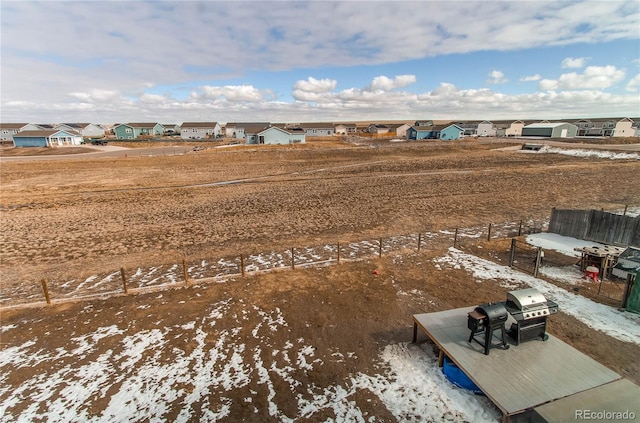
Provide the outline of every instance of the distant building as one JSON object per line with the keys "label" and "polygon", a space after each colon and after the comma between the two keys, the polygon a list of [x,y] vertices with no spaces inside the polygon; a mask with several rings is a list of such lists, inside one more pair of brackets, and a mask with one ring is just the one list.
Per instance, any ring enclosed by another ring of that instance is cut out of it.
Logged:
{"label": "distant building", "polygon": [[356,134],[357,132],[357,128],[355,123],[345,123],[343,124],[336,124],[334,128],[334,130],[335,134],[340,135],[345,135]]}
{"label": "distant building", "polygon": [[458,140],[464,137],[465,130],[459,126],[455,124],[450,124],[441,130],[439,138],[445,141],[454,140]]}
{"label": "distant building", "polygon": [[52,147],[67,146],[80,145],[84,138],[78,133],[74,131],[52,130],[39,130],[37,131],[22,131],[14,135],[14,147]]}
{"label": "distant building", "polygon": [[288,144],[305,143],[305,131],[300,128],[295,129],[287,128],[287,129],[275,126],[271,126],[271,127],[264,129],[256,134],[255,138],[252,139],[250,143],[248,140],[247,144]]}
{"label": "distant building", "polygon": [[125,124],[120,124],[112,128],[117,139],[136,139],[142,136],[158,136],[163,135],[164,129],[160,123],[129,123]]}
{"label": "distant building", "polygon": [[522,132],[522,136],[527,137],[538,137],[561,138],[572,138],[577,135],[578,127],[575,125],[565,122],[542,122],[540,123],[535,123],[524,126]]}
{"label": "distant building", "polygon": [[216,122],[184,122],[180,127],[180,132],[181,138],[185,140],[192,139],[215,139],[221,137],[221,126]]}
{"label": "distant building", "polygon": [[[0,123],[0,141],[13,141],[13,136],[18,133],[24,130],[28,130],[30,125],[26,123]],[[31,129],[36,130],[36,127]]]}

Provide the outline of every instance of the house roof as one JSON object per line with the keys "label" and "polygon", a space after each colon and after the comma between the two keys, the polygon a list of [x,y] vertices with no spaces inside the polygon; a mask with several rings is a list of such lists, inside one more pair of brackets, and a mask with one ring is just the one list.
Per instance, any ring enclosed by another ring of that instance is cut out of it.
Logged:
{"label": "house roof", "polygon": [[0,129],[20,129],[29,124],[27,123],[0,123]]}
{"label": "house roof", "polygon": [[272,130],[280,131],[290,135],[297,134],[303,134],[306,132],[301,128],[288,128],[286,129],[282,127],[278,126],[273,126],[265,128],[261,131],[257,133],[259,134]]}
{"label": "house roof", "polygon": [[227,128],[234,127],[238,127],[255,126],[262,125],[263,128],[269,126],[271,122],[227,122],[226,125]]}
{"label": "house roof", "polygon": [[193,128],[214,128],[217,124],[218,126],[218,122],[183,122],[181,125],[182,128],[188,127]]}
{"label": "house roof", "polygon": [[436,127],[437,126],[412,126],[413,129],[417,131],[432,131],[437,130]]}
{"label": "house roof", "polygon": [[313,122],[309,123],[300,123],[299,126],[305,129],[334,129],[334,125],[333,123],[321,122]]}
{"label": "house roof", "polygon": [[28,131],[23,131],[16,134],[14,134],[14,138],[19,137],[48,137],[58,132],[60,132],[60,130],[32,130]]}
{"label": "house roof", "polygon": [[566,122],[540,122],[538,123],[533,123],[525,126],[525,128],[553,128],[564,125],[571,125],[570,123]]}
{"label": "house roof", "polygon": [[239,127],[243,127],[244,129],[245,134],[256,134],[262,131],[263,130],[267,129],[272,126],[271,125],[267,123],[268,124],[262,123],[256,123],[252,124],[245,124]]}
{"label": "house roof", "polygon": [[159,124],[156,122],[152,122],[154,123],[128,123],[123,125],[129,126],[135,128],[154,128],[154,127]]}
{"label": "house roof", "polygon": [[441,125],[445,127],[442,130],[446,129],[450,127],[455,127],[462,131],[464,131],[464,128],[463,128],[457,124],[451,124],[447,125]]}
{"label": "house roof", "polygon": [[71,128],[78,129],[83,129],[90,125],[90,123],[62,123],[57,126],[64,125],[65,125]]}

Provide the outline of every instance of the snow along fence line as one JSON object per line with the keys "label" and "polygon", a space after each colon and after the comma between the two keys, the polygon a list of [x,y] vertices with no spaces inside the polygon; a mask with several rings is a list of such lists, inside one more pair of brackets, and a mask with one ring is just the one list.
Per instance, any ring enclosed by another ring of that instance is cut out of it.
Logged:
{"label": "snow along fence line", "polygon": [[356,261],[404,250],[419,251],[431,245],[459,245],[466,242],[474,242],[480,239],[497,239],[541,232],[547,222],[532,220],[526,222],[520,221],[411,234],[382,237],[372,239],[328,244],[251,254],[241,254],[213,259],[206,258],[189,260],[185,258],[179,263],[142,267],[128,272],[123,268],[94,275],[83,280],[73,279],[63,281],[45,278],[36,283],[25,283],[2,287],[0,291],[0,308],[14,308],[106,297],[180,287],[197,280],[223,281],[251,274],[292,268],[338,264],[342,261]]}

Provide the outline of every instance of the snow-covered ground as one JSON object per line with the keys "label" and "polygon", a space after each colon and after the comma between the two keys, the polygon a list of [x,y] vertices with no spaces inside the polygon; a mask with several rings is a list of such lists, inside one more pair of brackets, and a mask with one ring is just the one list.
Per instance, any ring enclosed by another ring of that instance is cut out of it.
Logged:
{"label": "snow-covered ground", "polygon": [[[176,326],[159,326],[155,329],[136,332],[134,322],[124,329],[114,325],[102,327],[94,332],[70,339],[66,347],[51,351],[39,349],[34,340],[0,350],[0,421],[91,421],[114,422],[137,420],[159,421],[176,401],[182,405],[176,421],[187,422],[197,417],[201,421],[214,421],[229,414],[230,406],[229,392],[240,390],[246,393],[245,404],[257,412],[258,397],[266,394],[269,416],[278,421],[293,421],[300,418],[311,418],[329,410],[336,416],[335,421],[363,422],[376,420],[360,408],[354,398],[360,390],[375,395],[400,422],[442,421],[499,421],[499,412],[486,398],[455,387],[443,375],[429,343],[419,345],[404,343],[385,346],[380,352],[380,372],[376,374],[355,373],[348,385],[300,386],[295,374],[320,369],[323,363],[314,353],[313,340],[289,339],[284,345],[273,345],[270,332],[287,331],[288,324],[278,309],[264,310],[231,298],[213,304],[204,318]],[[445,256],[433,259],[440,272],[451,268],[466,269],[478,282],[496,283],[509,288],[534,287],[559,305],[561,311],[614,338],[640,345],[640,316],[597,303],[537,278],[463,252],[451,247]],[[277,403],[275,385],[282,387],[283,380],[297,395],[297,413],[285,412]],[[539,235],[529,241],[572,254],[577,241]],[[6,383],[13,372],[34,366],[49,370],[22,381],[16,386]],[[97,416],[89,411],[91,400],[106,397],[109,404]],[[248,348],[243,341],[247,336],[259,339],[266,347]],[[331,357],[339,363],[354,354],[347,351],[336,351]],[[231,325],[216,325],[223,316],[235,318]],[[195,343],[194,347],[182,349],[177,339]],[[2,332],[21,329],[15,325],[2,327]],[[247,326],[250,316],[257,317],[259,323]],[[215,403],[210,402],[211,394],[220,392]],[[99,346],[112,345],[109,350],[101,352]],[[264,389],[259,393],[254,389],[255,385]]]}
{"label": "snow-covered ground", "polygon": [[640,160],[640,154],[636,153],[629,153],[585,149],[563,148],[558,148],[545,145],[541,149],[533,153],[540,154],[555,154],[568,155],[577,157],[594,158],[605,158],[613,160]]}

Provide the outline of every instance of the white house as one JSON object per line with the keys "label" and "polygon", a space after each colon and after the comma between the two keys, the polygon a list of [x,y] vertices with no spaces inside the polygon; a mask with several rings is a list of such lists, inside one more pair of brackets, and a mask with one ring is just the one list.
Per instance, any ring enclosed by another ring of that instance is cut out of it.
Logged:
{"label": "white house", "polygon": [[63,123],[56,125],[54,129],[60,130],[73,131],[80,133],[84,137],[90,138],[94,138],[103,137],[105,134],[105,129],[98,125],[90,123]]}
{"label": "white house", "polygon": [[496,128],[493,122],[489,121],[483,121],[479,123],[478,123],[475,136],[476,135],[482,137],[495,137],[496,135]]}
{"label": "white house", "polygon": [[354,134],[357,132],[357,128],[355,123],[345,123],[343,124],[336,124],[334,128],[335,132],[335,134],[339,135],[343,135]]}
{"label": "white house", "polygon": [[203,139],[215,139],[221,137],[221,126],[216,122],[184,122],[180,127],[180,137],[185,140],[194,139],[198,140]]}
{"label": "white house", "polygon": [[496,136],[501,137],[518,137],[522,135],[522,130],[525,124],[522,120],[518,120],[512,121],[509,120],[505,121],[493,121],[496,129]]}
{"label": "white house", "polygon": [[315,122],[317,123],[300,123],[298,126],[304,130],[307,136],[331,136],[335,134],[335,127],[332,123]]}
{"label": "white house", "polygon": [[305,143],[305,131],[299,128],[293,129],[285,129],[280,127],[272,126],[257,133],[255,138],[247,142],[247,144],[288,144]]}
{"label": "white house", "polygon": [[32,127],[34,128],[29,128],[32,124],[22,123],[0,123],[0,141],[13,141],[13,136],[18,133],[25,130],[35,130],[38,128]]}
{"label": "white house", "polygon": [[408,123],[405,123],[400,125],[395,128],[396,136],[400,138],[406,138],[407,132],[407,130],[412,126]]}

